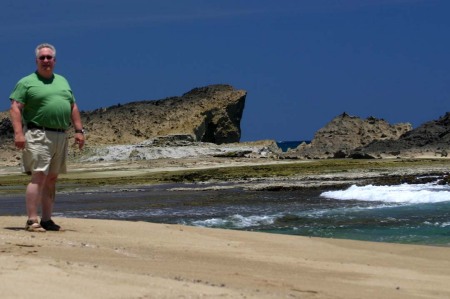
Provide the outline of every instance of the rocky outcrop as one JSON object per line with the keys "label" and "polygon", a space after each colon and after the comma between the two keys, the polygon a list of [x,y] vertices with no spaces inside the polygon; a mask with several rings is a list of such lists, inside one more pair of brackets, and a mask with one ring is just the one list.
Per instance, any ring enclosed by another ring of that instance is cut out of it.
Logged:
{"label": "rocky outcrop", "polygon": [[271,140],[252,142],[234,143],[230,143],[218,145],[213,143],[196,142],[188,135],[173,135],[168,136],[152,138],[137,144],[113,145],[90,146],[89,149],[79,152],[72,152],[70,156],[71,161],[82,162],[103,162],[134,161],[164,159],[197,159],[207,158],[211,159],[218,158],[249,158],[253,159],[266,158],[278,158],[277,153],[280,151],[275,142]]}
{"label": "rocky outcrop", "polygon": [[15,149],[14,144],[14,133],[11,121],[9,117],[9,111],[5,112],[0,112],[0,164],[8,164],[6,165],[12,164],[12,165],[16,164],[20,161],[21,157],[21,152]]}
{"label": "rocky outcrop", "polygon": [[450,150],[450,114],[448,111],[446,114],[438,119],[427,122],[415,129],[407,132],[395,140],[385,140],[374,142],[364,147],[356,149],[352,154],[355,155],[368,155],[381,158],[394,157],[417,157],[421,156],[436,157],[447,157]]}
{"label": "rocky outcrop", "polygon": [[83,123],[88,133],[89,143],[100,144],[135,144],[154,137],[172,135],[191,135],[194,141],[215,143],[216,144],[239,142],[241,135],[240,123],[245,105],[246,92],[242,90],[237,90],[228,85],[213,85],[205,87],[196,88],[179,97],[173,97],[155,101],[140,101],[99,109],[89,112],[82,112]]}
{"label": "rocky outcrop", "polygon": [[7,112],[4,112],[0,113],[0,139],[2,144],[9,139],[13,138],[13,134],[14,132],[11,120],[10,121],[9,115]]}
{"label": "rocky outcrop", "polygon": [[[412,129],[411,123],[403,123],[391,125],[384,120],[371,117],[364,119],[343,113],[335,118],[324,127],[317,131],[313,139],[310,144],[303,143],[293,150],[291,150],[284,154],[284,158],[305,158],[309,159],[332,158],[347,158],[357,148],[361,148],[375,141],[384,140],[395,140],[405,133]],[[366,158],[369,156],[360,156]]]}

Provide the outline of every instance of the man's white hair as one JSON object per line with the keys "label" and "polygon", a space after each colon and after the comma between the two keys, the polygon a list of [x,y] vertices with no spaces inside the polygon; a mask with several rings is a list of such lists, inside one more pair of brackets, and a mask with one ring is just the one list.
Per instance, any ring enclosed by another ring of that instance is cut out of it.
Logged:
{"label": "man's white hair", "polygon": [[56,50],[54,46],[48,43],[44,43],[40,44],[36,47],[35,52],[37,58],[39,54],[39,51],[43,48],[48,48],[52,50],[53,52],[53,56],[56,57]]}

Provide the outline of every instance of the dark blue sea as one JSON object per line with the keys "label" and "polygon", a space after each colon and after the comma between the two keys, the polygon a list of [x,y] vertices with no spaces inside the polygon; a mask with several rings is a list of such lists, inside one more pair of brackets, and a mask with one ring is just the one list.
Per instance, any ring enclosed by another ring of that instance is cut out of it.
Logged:
{"label": "dark blue sea", "polygon": [[300,144],[304,142],[306,143],[310,143],[311,142],[308,140],[303,141],[279,141],[277,142],[277,146],[284,152],[285,152],[289,149],[294,149],[300,145]]}
{"label": "dark blue sea", "polygon": [[[133,186],[97,189],[93,190],[83,189],[76,191],[58,193],[54,216],[99,219],[109,219],[179,224],[196,226],[305,236],[399,243],[450,246],[450,186],[428,183],[428,184],[388,186],[354,186],[345,189],[327,190],[250,191],[239,188],[198,191],[195,185],[181,185]],[[23,195],[0,195],[1,215],[24,215],[25,207]],[[202,188],[209,187],[202,183]]]}

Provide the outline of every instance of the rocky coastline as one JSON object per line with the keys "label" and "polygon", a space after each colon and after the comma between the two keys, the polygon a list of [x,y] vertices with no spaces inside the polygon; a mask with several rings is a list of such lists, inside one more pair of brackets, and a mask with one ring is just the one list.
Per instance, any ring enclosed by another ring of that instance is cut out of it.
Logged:
{"label": "rocky coastline", "polygon": [[[390,159],[433,158],[446,159],[450,142],[450,112],[436,120],[430,121],[414,129],[409,123],[392,124],[372,116],[365,119],[344,112],[333,119],[316,133],[310,143],[304,143],[284,153],[273,140],[265,140],[250,142],[240,142],[241,131],[240,124],[245,105],[246,90],[235,90],[232,86],[219,84],[196,88],[178,97],[171,97],[159,100],[148,100],[115,105],[81,113],[87,131],[85,151],[79,152],[74,148],[69,149],[71,162],[78,163],[86,163],[153,160],[160,159],[197,159],[218,158],[229,159],[240,158],[270,160],[364,159]],[[8,111],[0,112],[0,166],[16,166],[20,164],[20,153],[13,148],[13,132]]]}

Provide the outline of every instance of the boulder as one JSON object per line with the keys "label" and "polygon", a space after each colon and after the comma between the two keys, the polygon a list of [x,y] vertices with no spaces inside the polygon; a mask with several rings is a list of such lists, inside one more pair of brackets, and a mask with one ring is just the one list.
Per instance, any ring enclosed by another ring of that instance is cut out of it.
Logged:
{"label": "boulder", "polygon": [[[327,158],[347,158],[354,149],[363,147],[377,140],[395,140],[405,133],[412,129],[411,123],[403,123],[392,125],[382,119],[378,119],[374,117],[369,117],[366,119],[361,119],[360,117],[352,116],[344,112],[343,114],[339,115],[326,125],[315,133],[313,140],[309,144],[303,143],[294,150],[284,154],[284,158],[291,158],[295,157],[300,158],[316,159]],[[367,155],[358,155],[358,158],[364,157]]]}
{"label": "boulder", "polygon": [[239,142],[241,135],[240,123],[245,105],[246,91],[238,90],[228,85],[211,85],[206,87],[196,88],[178,97],[172,97],[160,100],[152,101],[151,100],[132,102],[126,104],[97,109],[93,111],[81,113],[84,126],[88,133],[89,143],[96,144],[135,144],[158,136],[179,135],[191,135],[194,141],[213,143],[217,144]]}
{"label": "boulder", "polygon": [[370,144],[355,151],[360,154],[364,153],[368,155],[382,157],[417,157],[421,156],[436,157],[447,157],[450,145],[450,114],[448,111],[446,114],[438,119],[427,122],[415,129],[407,132],[395,140],[387,140],[375,141]]}

